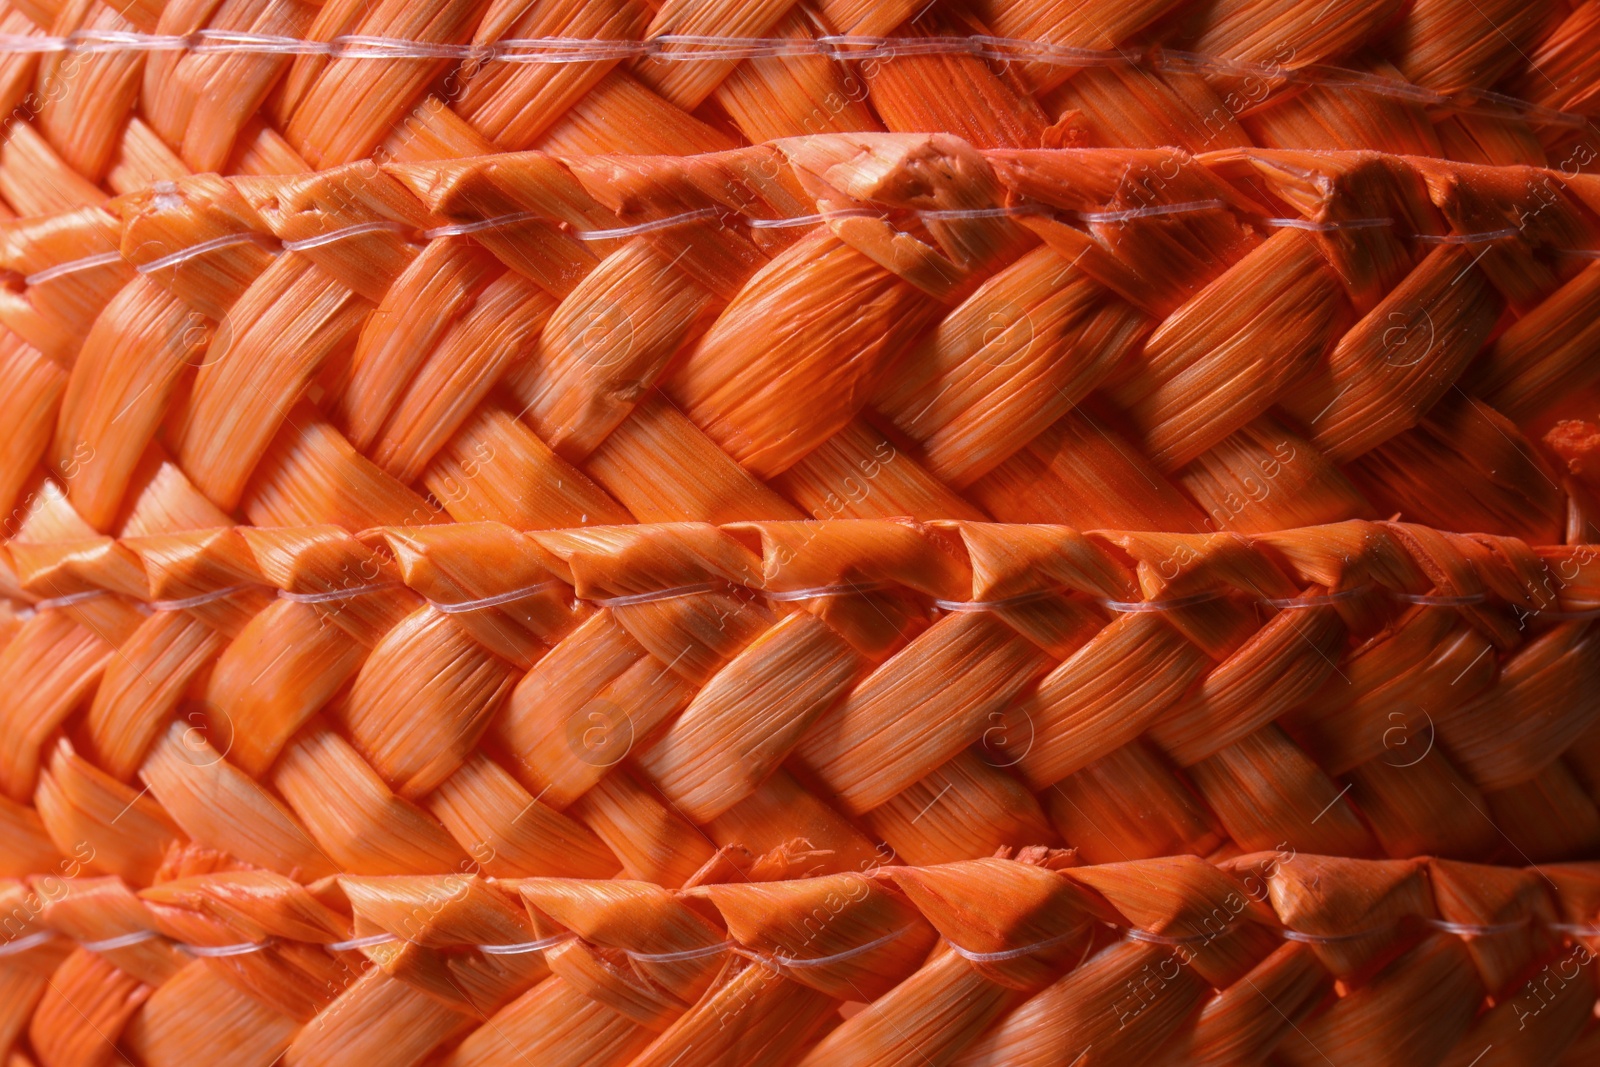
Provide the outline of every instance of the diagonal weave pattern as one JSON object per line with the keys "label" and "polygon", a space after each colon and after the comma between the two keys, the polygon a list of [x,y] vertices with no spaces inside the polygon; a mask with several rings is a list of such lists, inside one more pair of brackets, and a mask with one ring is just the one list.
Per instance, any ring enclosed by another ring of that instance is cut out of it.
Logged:
{"label": "diagonal weave pattern", "polygon": [[[0,401],[13,434],[0,473],[10,536],[32,521],[55,524],[25,540],[199,526],[333,522],[349,529],[450,519],[503,521],[521,529],[635,521],[917,517],[1171,531],[1262,531],[1382,516],[1548,544],[1593,537],[1596,431],[1600,363],[1590,358],[1600,297],[1600,179],[1533,168],[1492,168],[1367,153],[977,150],[949,135],[814,136],[701,157],[553,157],[530,153],[253,178],[190,177],[92,209],[9,224],[0,263],[21,277],[0,298],[10,393]],[[29,519],[44,490],[28,480],[41,456],[69,499],[73,519]],[[140,497],[193,488],[185,517],[156,517]]]}
{"label": "diagonal weave pattern", "polygon": [[488,881],[471,876],[330,879],[307,888],[270,872],[178,869],[138,893],[115,878],[41,880],[38,890],[0,889],[20,936],[9,947],[4,1034],[26,1025],[46,1062],[80,1062],[91,1041],[73,1026],[73,997],[109,997],[94,1021],[140,1063],[190,1062],[194,1048],[223,1064],[431,1063],[461,1067],[534,1062],[542,1067],[639,1067],[799,1063],[809,1067],[1043,1067],[1050,1064],[1322,1064],[1501,1063],[1590,1064],[1600,1046],[1593,961],[1600,869],[1591,863],[1524,870],[1435,860],[1361,861],[1276,851],[1212,863],[1189,857],[1079,867],[1070,856],[1039,848],[1016,857],[778,880],[710,878],[677,895],[645,882],[548,878]]}
{"label": "diagonal weave pattern", "polygon": [[[664,888],[970,860],[1006,849],[1071,847],[1089,863],[1260,851],[1527,862],[1590,858],[1600,843],[1600,666],[1588,620],[1600,606],[1600,574],[1588,538],[1588,428],[1557,416],[1595,400],[1587,336],[1595,226],[1589,178],[1368,154],[980,151],[948,135],[814,137],[705,157],[554,158],[534,153],[276,177],[183,179],[99,208],[9,225],[8,264],[25,276],[0,307],[11,333],[5,589],[13,601],[1,663],[5,861],[37,900],[49,873],[138,888],[242,865],[323,888],[330,877],[630,878]],[[148,1063],[182,1055],[142,1044],[137,997],[177,972],[128,970],[96,950],[46,967],[64,1002],[113,1013]],[[461,1012],[446,1008],[420,1050],[382,1039],[411,994],[390,983],[360,995],[333,1048],[302,1045],[290,1062],[342,1062],[343,1040],[385,1041],[364,1059],[411,1064],[461,1036]],[[168,996],[223,998],[240,1063],[270,1062],[247,1002],[202,969]],[[772,1063],[793,1062],[837,1014],[813,997],[812,1032],[737,1027]],[[695,971],[672,1003],[731,995],[709,962],[667,960]],[[47,1012],[29,1042],[47,1067],[106,1054],[52,1045]],[[468,1000],[489,1012],[543,973],[533,968]],[[151,953],[103,924],[81,939]],[[1461,985],[1463,1019],[1493,984]],[[968,1039],[1013,1005],[972,994],[989,1008]],[[1433,524],[1371,521],[1392,508]],[[1420,1046],[1442,1058],[1459,1035]]]}
{"label": "diagonal weave pattern", "polygon": [[1586,175],[1598,4],[1075,4],[427,3],[49,4],[31,0],[0,12],[0,197],[21,219],[0,224],[0,509],[0,877],[0,1050],[19,1064],[332,1064],[732,1064],[1403,1063],[1582,1063],[1595,1056],[1595,871],[1600,842],[1600,614],[1599,431],[1600,182]]}
{"label": "diagonal weave pattern", "polygon": [[800,867],[859,870],[892,855],[919,865],[987,856],[1002,848],[1070,845],[1091,862],[1287,847],[1344,856],[1433,854],[1517,862],[1588,858],[1600,843],[1600,659],[1589,620],[1600,610],[1600,563],[1588,545],[1533,550],[1519,541],[1356,522],[1256,536],[1077,532],[1067,527],[842,521],[622,526],[523,534],[497,523],[375,528],[358,538],[333,526],[221,529],[9,546],[24,585],[66,592],[41,603],[0,654],[10,745],[1,768],[9,874],[35,874],[89,848],[91,869],[148,884],[177,841],[296,877],[445,873],[479,863],[493,876],[624,874],[673,888],[711,867]]}
{"label": "diagonal weave pattern", "polygon": [[[509,757],[599,727],[644,739],[698,699],[751,715],[751,694],[787,688],[742,739],[712,732],[646,775],[696,825],[719,818],[801,745],[826,798],[918,862],[962,858],[1048,839],[1045,809],[977,757],[939,769],[986,733],[1045,738],[1018,767],[1033,790],[1082,772],[1084,796],[1159,795],[1172,825],[1146,829],[1140,854],[1238,847],[1516,858],[1487,823],[1438,817],[1479,790],[1531,859],[1578,857],[1595,842],[1593,806],[1561,759],[1592,718],[1583,602],[1561,605],[1588,552],[1357,523],[1252,542],[1191,529],[1271,530],[1376,514],[1355,481],[1451,528],[1522,533],[1541,546],[1587,520],[1580,476],[1564,495],[1520,429],[1491,404],[1546,416],[1595,372],[1572,300],[1590,290],[1588,180],[1370,156],[1229,155],[1206,166],[1173,153],[977,152],[950,137],[815,138],[694,160],[522,155],[267,179],[197,178],[123,201],[121,249],[40,265],[9,311],[57,355],[16,343],[23,386],[5,401],[16,435],[8,588],[50,607],[21,624],[5,662],[16,692],[9,796],[28,802],[51,734],[93,694],[88,762],[130,781],[169,715],[195,696],[228,724],[223,748],[247,775],[265,775],[295,731],[328,702],[389,788],[415,800],[456,772],[513,686],[544,719],[499,719]],[[661,519],[758,522],[801,515],[974,520],[992,517],[1135,528],[1088,542],[1037,532],[1039,559],[1078,559],[1062,581],[1102,603],[1029,603],[1018,620],[965,611],[930,624],[944,603],[1048,592],[947,532],[943,549],[909,525],[783,527],[597,534],[596,547],[655,546],[598,583],[571,571],[572,543],[527,541],[512,530]],[[1527,714],[1526,752],[1486,725],[1397,786],[1364,781],[1357,817],[1328,775],[1382,776],[1386,746],[1459,712],[1494,722],[1507,706]],[[846,691],[858,693],[872,737],[915,705],[932,736],[890,768],[833,766],[856,738],[805,733]],[[802,596],[916,578],[800,613],[716,587],[768,590],[797,552],[817,574],[776,588]],[[605,775],[584,767],[521,771],[530,794],[565,808]],[[709,855],[692,834],[633,873],[679,883]],[[766,748],[719,794],[704,775],[759,740]],[[514,593],[542,603],[598,596],[605,611],[537,617]],[[1193,780],[1203,805],[1140,745],[1095,768],[1154,725],[1154,749]],[[954,813],[950,846],[924,844],[936,798]],[[104,305],[75,354],[69,330],[94,299]],[[1528,312],[1484,349],[1488,329],[1520,303]],[[1423,601],[1406,616],[1364,584]],[[1507,186],[1544,208],[1484,201]],[[1393,338],[1401,308],[1428,331]],[[895,797],[914,832],[883,823]],[[1267,799],[1235,812],[1241,782]],[[119,596],[157,602],[147,621]],[[736,222],[721,196],[748,195]],[[1487,479],[1510,460],[1525,477]],[[1081,820],[1064,837],[1089,850]],[[1124,611],[1142,597],[1170,611]]]}
{"label": "diagonal weave pattern", "polygon": [[1106,147],[1382,149],[1470,162],[1586,168],[1597,155],[1585,122],[1600,106],[1600,67],[1589,44],[1600,20],[1596,5],[1515,0],[1251,0],[1115,3],[888,0],[724,0],[657,4],[636,0],[393,0],[317,4],[292,0],[191,3],[10,0],[0,8],[0,102],[8,116],[0,161],[0,196],[21,216],[77,207],[192,172],[277,173],[330,167],[370,157],[382,162],[537,149],[563,155],[709,152],[800,134],[949,131],[983,148]]}

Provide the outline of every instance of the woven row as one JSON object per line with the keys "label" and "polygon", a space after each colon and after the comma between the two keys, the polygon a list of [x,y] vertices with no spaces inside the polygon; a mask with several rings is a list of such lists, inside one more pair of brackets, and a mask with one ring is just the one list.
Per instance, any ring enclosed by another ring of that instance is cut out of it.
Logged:
{"label": "woven row", "polygon": [[1066,527],[841,521],[617,526],[524,534],[492,522],[377,528],[358,538],[335,527],[244,528],[8,545],[21,596],[48,594],[0,650],[4,874],[33,875],[91,848],[91,870],[148,885],[176,840],[293,877],[446,873],[476,860],[493,876],[625,876],[678,887],[729,847],[758,857],[801,839],[830,856],[818,868],[845,871],[892,853],[917,865],[975,858],[1006,848],[1070,845],[1091,862],[1281,847],[1344,856],[1429,854],[1517,863],[1593,857],[1600,846],[1600,659],[1591,618],[1600,610],[1600,558],[1593,549],[1356,522],[1262,535],[1080,534]]}
{"label": "woven row", "polygon": [[[1594,948],[1600,941],[1600,870],[1591,864],[1507,870],[1437,860],[1357,861],[1275,850],[1213,864],[1191,857],[1081,867],[1071,854],[1036,848],[1017,857],[775,880],[776,867],[751,880],[711,865],[682,893],[628,881],[338,876],[308,886],[262,871],[232,870],[196,853],[174,853],[160,883],[137,892],[115,878],[83,878],[77,860],[28,884],[0,884],[9,943],[0,947],[0,1047],[24,1036],[44,1067],[126,1060],[152,1066],[193,1063],[196,1048],[224,1067],[325,1064],[582,1067],[669,1067],[674,1064],[845,1067],[1244,1064],[1588,1064],[1600,1049]],[[80,1003],[93,1005],[92,1034],[77,1024]]]}
{"label": "woven row", "polygon": [[1249,0],[1128,3],[998,2],[723,0],[659,5],[638,0],[389,0],[368,4],[262,0],[226,4],[9,0],[0,9],[0,104],[8,116],[0,160],[0,194],[15,214],[32,215],[102,202],[105,196],[193,172],[284,173],[374,158],[416,160],[539,148],[559,154],[707,152],[796,135],[844,132],[949,132],[982,147],[1175,146],[1194,152],[1250,146],[1307,149],[1375,148],[1482,163],[1587,167],[1598,149],[1583,122],[1599,107],[1600,70],[1590,43],[1600,19],[1596,5],[1502,0]]}
{"label": "woven row", "polygon": [[21,277],[0,296],[7,389],[0,416],[17,429],[0,460],[0,501],[17,536],[46,494],[31,472],[41,456],[76,516],[24,539],[199,526],[333,522],[350,529],[451,517],[539,528],[628,521],[918,517],[1064,523],[1080,528],[1259,531],[1382,516],[1548,544],[1593,536],[1596,429],[1587,420],[1600,410],[1600,362],[1590,358],[1600,306],[1600,179],[1527,168],[1488,168],[1362,153],[1052,151],[980,153],[950,136],[810,137],[710,156],[556,159],[531,153],[282,177],[184,179],[98,208],[5,225],[0,263]]}

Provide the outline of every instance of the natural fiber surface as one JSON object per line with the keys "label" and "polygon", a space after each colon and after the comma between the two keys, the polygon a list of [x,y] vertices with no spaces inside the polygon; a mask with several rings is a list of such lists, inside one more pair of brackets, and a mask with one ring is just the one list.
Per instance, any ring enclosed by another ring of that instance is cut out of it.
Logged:
{"label": "natural fiber surface", "polygon": [[[90,1051],[117,1037],[129,1063],[210,1063],[533,1064],[556,1067],[782,1064],[846,1067],[1243,1064],[1591,1064],[1600,1048],[1593,960],[1600,871],[1594,864],[1523,870],[1433,860],[1362,862],[1276,850],[1211,864],[1194,857],[1088,866],[1040,848],[1016,857],[785,880],[713,879],[676,895],[650,883],[544,878],[490,882],[471,876],[330,879],[307,888],[267,871],[167,870],[167,880],[136,893],[116,879],[42,879],[37,898],[14,892],[4,899],[29,947],[5,971],[4,1035],[24,1025],[45,1062],[108,1062]],[[97,1004],[89,1033],[74,1005]]]}
{"label": "natural fiber surface", "polygon": [[[11,427],[0,490],[15,535],[42,491],[25,483],[42,455],[74,514],[24,540],[229,523],[375,525],[492,518],[525,529],[635,521],[916,516],[1172,531],[1260,531],[1391,515],[1449,530],[1513,535],[1539,545],[1591,538],[1598,434],[1587,420],[1600,411],[1600,362],[1592,358],[1600,293],[1600,178],[1359,153],[1227,152],[1196,159],[1172,150],[978,150],[950,136],[876,134],[801,138],[706,157],[551,157],[536,152],[270,177],[184,179],[95,208],[8,225],[0,261],[22,277],[0,296],[10,390],[0,404]],[[146,491],[194,499],[182,517],[149,513]]]}
{"label": "natural fiber surface", "polygon": [[[324,878],[432,875],[636,879],[666,889],[988,857],[1000,849],[1070,847],[1086,862],[1276,850],[1358,857],[1433,855],[1519,864],[1591,858],[1600,844],[1600,663],[1588,621],[1600,602],[1589,524],[1587,426],[1554,421],[1573,404],[1596,410],[1588,337],[1596,227],[1589,178],[1365,154],[980,151],[948,135],[816,137],[694,159],[515,155],[282,177],[183,179],[99,208],[9,225],[7,254],[24,283],[8,295],[7,589],[14,601],[1,663],[5,864],[37,902],[47,875],[79,890],[250,866],[340,895]],[[48,1066],[100,1061],[113,1043],[148,1063],[183,1062],[186,1036],[160,1046],[137,1007],[150,986],[208,1019],[240,1063],[264,1063],[320,1010],[343,1019],[297,1045],[289,1061],[415,1063],[469,1025],[392,947],[370,947],[400,970],[313,994],[283,975],[212,981],[212,971],[130,970],[100,952],[65,959],[49,981],[120,1035],[63,1047],[73,1030],[36,1013],[27,1047]],[[697,958],[597,997],[652,1019],[621,1062],[698,997],[734,996],[721,963]],[[948,955],[950,990],[902,994],[939,1018],[1054,1035]],[[838,1014],[808,992],[778,1030],[730,1023],[733,1062],[793,1063]],[[1452,933],[1424,951],[1465,1018],[1486,993]],[[545,963],[482,983],[471,952],[452,981],[486,1014],[534,982]],[[1138,1031],[1170,1055],[1198,1021],[1199,983],[1167,1025]],[[121,936],[122,904],[90,894],[91,943]],[[1058,965],[1021,962],[1035,991],[1087,951],[1081,937]],[[1023,953],[1034,942],[1006,927],[968,950]],[[1316,1019],[1334,1016],[1310,970],[1293,980]],[[1461,1027],[1406,1043],[1444,1057]],[[311,974],[334,966],[320,949],[294,949]],[[36,990],[30,956],[0,963]],[[1266,948],[1213,982],[1226,992]],[[686,1063],[725,1062],[703,1043]],[[1365,521],[1393,511],[1433,523]]]}
{"label": "natural fiber surface", "polygon": [[38,811],[7,807],[13,870],[36,873],[87,840],[97,869],[147,883],[176,839],[297,877],[447,872],[489,840],[493,875],[616,873],[677,887],[729,846],[737,867],[782,849],[827,850],[822,867],[855,869],[885,842],[905,861],[929,863],[988,856],[1003,847],[1070,844],[1093,861],[1285,847],[1349,856],[1430,854],[1521,862],[1589,857],[1600,843],[1600,818],[1584,785],[1600,782],[1600,665],[1587,619],[1600,603],[1600,569],[1587,546],[1531,550],[1516,540],[1454,537],[1421,527],[1351,523],[1244,539],[1231,535],[1080,534],[1063,527],[835,521],[617,527],[523,534],[494,523],[375,529],[359,539],[334,527],[251,528],[9,546],[26,584],[71,589],[20,626],[0,662],[10,702],[0,788]]}
{"label": "natural fiber surface", "polygon": [[1378,149],[1495,164],[1547,164],[1580,171],[1597,157],[1585,120],[1600,107],[1600,66],[1592,46],[1600,16],[1594,4],[1528,0],[1143,0],[1136,2],[889,0],[694,0],[382,0],[99,3],[94,0],[10,0],[0,8],[0,104],[8,115],[0,163],[0,194],[19,215],[43,214],[193,172],[264,173],[327,167],[363,159],[421,159],[535,148],[562,154],[706,152],[793,135],[874,131],[955,133],[982,147],[1179,147],[1194,152],[1249,146],[1309,149]]}
{"label": "natural fiber surface", "polygon": [[20,4],[2,18],[0,195],[21,218],[0,224],[0,595],[0,1052],[11,1067],[186,1063],[704,1065],[1195,1063],[1583,1064],[1594,1060],[1600,799],[1600,504],[1600,181],[1586,175],[1598,5],[1326,4],[1289,5],[511,4]]}

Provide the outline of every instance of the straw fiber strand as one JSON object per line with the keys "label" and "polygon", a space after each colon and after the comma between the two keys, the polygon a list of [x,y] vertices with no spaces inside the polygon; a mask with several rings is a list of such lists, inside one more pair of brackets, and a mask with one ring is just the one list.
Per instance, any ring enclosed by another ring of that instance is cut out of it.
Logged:
{"label": "straw fiber strand", "polygon": [[[22,278],[0,298],[12,392],[0,400],[16,434],[0,486],[14,536],[50,493],[29,472],[42,459],[72,512],[29,540],[116,533],[228,524],[369,526],[492,519],[523,528],[643,521],[866,518],[981,519],[1181,532],[1256,531],[1394,516],[1452,531],[1511,535],[1538,545],[1591,539],[1595,530],[1594,416],[1600,409],[1600,364],[1589,358],[1600,280],[1600,186],[1592,176],[1384,155],[1243,150],[1192,157],[1176,150],[978,150],[946,134],[813,136],[698,157],[555,157],[529,152],[278,176],[185,178],[94,208],[7,224],[0,260]],[[154,514],[144,492],[184,495],[183,516]]]}
{"label": "straw fiber strand", "polygon": [[584,1067],[1583,1064],[1600,1059],[1600,636],[1600,180],[1590,175],[1598,5],[1442,0],[1384,3],[415,2],[0,3],[0,623],[0,1061],[7,1067],[580,1064]]}
{"label": "straw fiber strand", "polygon": [[[1584,785],[1600,779],[1593,755],[1599,665],[1589,621],[1600,602],[1593,550],[1358,521],[1259,535],[1081,534],[1067,527],[843,520],[615,526],[521,534],[497,522],[373,528],[357,538],[335,526],[226,528],[9,545],[22,587],[57,593],[15,623],[0,665],[14,694],[0,786],[18,807],[7,818],[17,839],[37,842],[12,873],[87,834],[101,869],[143,884],[155,876],[169,842],[185,840],[291,875],[436,873],[459,867],[484,839],[516,843],[491,874],[613,874],[681,885],[726,845],[766,852],[800,838],[846,862],[882,841],[914,863],[974,858],[1004,847],[1066,843],[1097,860],[1294,845],[1327,854],[1577,859],[1595,849],[1600,820]],[[96,827],[98,810],[131,805],[128,822]],[[1539,816],[1560,798],[1572,818],[1549,826]]]}
{"label": "straw fiber strand", "polygon": [[1600,105],[1592,37],[1600,17],[1592,3],[1358,0],[1098,3],[892,0],[741,0],[660,4],[631,0],[388,0],[366,4],[264,0],[212,3],[16,0],[0,7],[0,102],[8,116],[0,164],[0,196],[20,216],[79,206],[191,172],[280,173],[375,159],[380,162],[538,149],[560,154],[704,152],[804,134],[948,131],[984,148],[1109,147],[1380,149],[1480,163],[1588,167],[1597,153],[1585,123]]}
{"label": "straw fiber strand", "polygon": [[1212,863],[1192,856],[1082,866],[1070,853],[1038,848],[1009,857],[786,878],[771,868],[726,881],[714,872],[677,895],[643,881],[537,877],[488,880],[469,874],[376,878],[345,874],[306,886],[269,871],[217,869],[194,858],[139,891],[115,877],[63,876],[0,887],[19,934],[7,947],[6,982],[33,1018],[27,1031],[44,1062],[105,1062],[52,1029],[80,995],[104,998],[96,1029],[142,1063],[187,1062],[194,1047],[227,1064],[383,1063],[601,1065],[736,1064],[1240,1064],[1484,1062],[1580,1065],[1593,1056],[1597,871],[1592,863],[1508,869],[1441,860],[1365,861],[1272,850]]}

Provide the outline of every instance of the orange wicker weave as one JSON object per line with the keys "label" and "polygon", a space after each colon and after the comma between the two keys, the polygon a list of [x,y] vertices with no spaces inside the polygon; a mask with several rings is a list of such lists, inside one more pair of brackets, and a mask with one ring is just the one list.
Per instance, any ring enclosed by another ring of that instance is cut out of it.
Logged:
{"label": "orange wicker weave", "polygon": [[1172,146],[1195,152],[1242,147],[1383,150],[1494,164],[1548,164],[1583,170],[1597,157],[1585,120],[1600,109],[1599,9],[1581,0],[1088,0],[528,0],[233,0],[229,2],[6,0],[0,7],[0,103],[9,117],[0,163],[0,194],[21,215],[74,206],[186,172],[273,173],[350,163],[536,149],[560,154],[705,152],[794,135],[874,131],[955,133],[981,147]]}
{"label": "orange wicker weave", "polygon": [[1584,1065],[1600,1061],[1600,208],[1592,114],[1600,108],[1600,2],[863,3],[411,2],[26,3],[0,7],[0,199],[0,511],[0,1065],[302,1067],[942,1067],[1082,1065]]}

